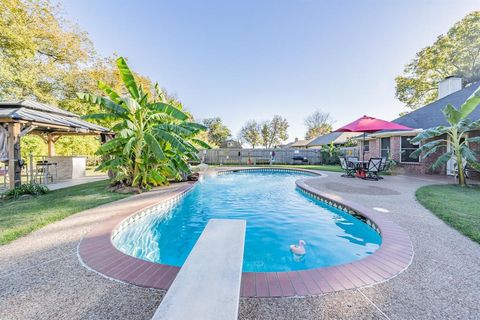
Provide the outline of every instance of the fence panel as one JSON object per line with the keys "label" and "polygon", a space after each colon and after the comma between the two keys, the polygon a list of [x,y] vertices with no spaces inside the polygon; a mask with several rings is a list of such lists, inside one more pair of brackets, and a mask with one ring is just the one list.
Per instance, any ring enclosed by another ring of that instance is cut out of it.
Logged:
{"label": "fence panel", "polygon": [[359,148],[357,147],[340,147],[340,155],[345,156],[358,156],[359,154]]}
{"label": "fence panel", "polygon": [[[302,161],[292,159],[295,157],[304,157],[308,160],[308,164],[322,164],[322,156],[319,149],[235,149],[231,148],[227,149],[221,148],[218,149],[201,150],[199,154],[200,159],[205,163],[210,164],[240,164],[244,165],[253,164],[270,164],[271,162],[274,164],[301,164]],[[274,158],[272,155],[274,152]]]}

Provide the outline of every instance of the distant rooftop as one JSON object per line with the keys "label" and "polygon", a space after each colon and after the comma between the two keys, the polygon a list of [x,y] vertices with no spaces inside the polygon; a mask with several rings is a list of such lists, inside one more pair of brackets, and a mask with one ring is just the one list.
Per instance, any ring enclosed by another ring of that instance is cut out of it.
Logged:
{"label": "distant rooftop", "polygon": [[311,140],[297,140],[292,143],[287,144],[288,148],[306,148],[308,144]]}
{"label": "distant rooftop", "polygon": [[349,138],[353,138],[358,135],[358,132],[333,132],[326,134],[315,138],[308,143],[309,148],[317,146],[327,145],[331,143],[332,142],[337,145],[346,143],[347,142]]}

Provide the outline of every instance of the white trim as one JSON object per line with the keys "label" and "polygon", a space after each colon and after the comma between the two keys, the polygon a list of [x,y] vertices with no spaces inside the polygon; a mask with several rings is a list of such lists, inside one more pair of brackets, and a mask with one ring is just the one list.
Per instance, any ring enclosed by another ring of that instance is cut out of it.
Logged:
{"label": "white trim", "polygon": [[369,134],[368,137],[373,138],[389,137],[398,136],[413,136],[424,131],[424,129],[413,129],[415,130],[397,131],[381,132]]}
{"label": "white trim", "polygon": [[[384,137],[406,136],[414,136],[424,131],[424,129],[413,129],[415,130],[396,131],[380,132],[368,134],[365,139],[366,141],[373,140]],[[363,140],[363,135],[352,138],[352,140]]]}

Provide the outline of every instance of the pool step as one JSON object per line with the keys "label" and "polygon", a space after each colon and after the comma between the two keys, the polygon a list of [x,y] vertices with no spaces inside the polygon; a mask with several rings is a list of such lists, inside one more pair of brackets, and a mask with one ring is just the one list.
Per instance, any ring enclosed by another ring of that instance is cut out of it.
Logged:
{"label": "pool step", "polygon": [[246,224],[246,220],[211,219],[208,223],[155,313],[152,319],[156,320],[165,319],[172,320],[195,319],[222,320],[237,319],[242,271],[243,257]]}

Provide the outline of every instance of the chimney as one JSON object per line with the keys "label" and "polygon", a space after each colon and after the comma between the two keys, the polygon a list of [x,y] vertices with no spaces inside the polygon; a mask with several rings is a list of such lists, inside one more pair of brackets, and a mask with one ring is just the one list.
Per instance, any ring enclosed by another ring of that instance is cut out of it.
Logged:
{"label": "chimney", "polygon": [[299,142],[297,141],[299,140],[296,136],[295,141],[295,142]]}
{"label": "chimney", "polygon": [[448,76],[450,77],[447,77],[443,80],[439,82],[438,87],[438,99],[440,99],[453,93],[462,89],[462,78],[453,76]]}

